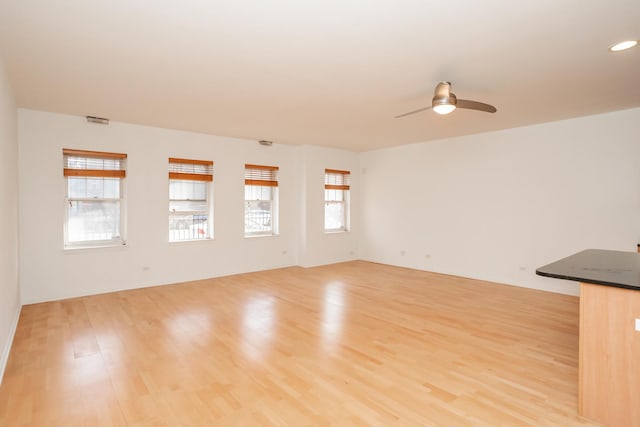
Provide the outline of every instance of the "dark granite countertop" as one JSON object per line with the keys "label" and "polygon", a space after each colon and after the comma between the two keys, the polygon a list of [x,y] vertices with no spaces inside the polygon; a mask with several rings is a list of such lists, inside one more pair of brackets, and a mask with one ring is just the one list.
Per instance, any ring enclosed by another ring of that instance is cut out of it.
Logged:
{"label": "dark granite countertop", "polygon": [[640,291],[640,253],[619,251],[592,249],[588,249],[544,266],[537,269],[536,274],[549,277],[623,288],[631,289]]}

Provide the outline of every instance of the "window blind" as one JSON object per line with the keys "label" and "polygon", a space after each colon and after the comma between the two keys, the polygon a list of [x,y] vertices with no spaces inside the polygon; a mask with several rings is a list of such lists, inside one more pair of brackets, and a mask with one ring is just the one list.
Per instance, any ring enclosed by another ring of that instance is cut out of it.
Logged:
{"label": "window blind", "polygon": [[274,187],[278,187],[277,172],[280,169],[276,166],[268,166],[245,164],[245,185],[265,186]]}
{"label": "window blind", "polygon": [[212,161],[198,160],[175,158],[169,158],[169,179],[201,181],[213,181],[213,168],[214,162]]}
{"label": "window blind", "polygon": [[325,169],[325,189],[330,190],[350,190],[350,171],[346,171],[331,169]]}
{"label": "window blind", "polygon": [[127,154],[92,151],[69,149],[63,149],[63,157],[64,169],[63,173],[65,177],[91,177],[114,178],[125,178],[126,174],[126,164]]}

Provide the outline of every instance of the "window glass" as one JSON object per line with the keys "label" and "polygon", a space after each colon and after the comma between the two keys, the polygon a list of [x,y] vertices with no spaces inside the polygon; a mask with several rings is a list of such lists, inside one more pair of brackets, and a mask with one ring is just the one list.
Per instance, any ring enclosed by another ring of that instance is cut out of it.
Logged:
{"label": "window glass", "polygon": [[349,193],[350,187],[349,182],[350,172],[331,169],[325,169],[325,193],[324,200],[325,204],[324,217],[324,228],[325,232],[332,232],[347,231],[349,227]]}
{"label": "window glass", "polygon": [[64,229],[64,240],[65,248],[119,245],[125,243],[124,232],[124,201],[123,182],[126,175],[126,154],[89,151],[72,149],[63,149],[64,176],[66,181],[66,215]]}
{"label": "window glass", "polygon": [[277,234],[277,198],[278,186],[277,175],[278,167],[269,166],[245,165],[245,206],[244,211],[245,237],[256,236],[273,235]]}
{"label": "window glass", "polygon": [[169,158],[169,242],[175,242],[210,239],[212,235],[211,216],[212,209],[211,204],[211,185],[213,178],[213,162],[209,161]]}

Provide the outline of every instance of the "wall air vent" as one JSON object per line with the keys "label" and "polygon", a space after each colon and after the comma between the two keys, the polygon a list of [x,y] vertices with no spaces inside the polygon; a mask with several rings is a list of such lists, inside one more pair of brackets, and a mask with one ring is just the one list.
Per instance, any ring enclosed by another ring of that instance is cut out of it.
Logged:
{"label": "wall air vent", "polygon": [[92,123],[108,125],[109,123],[109,119],[107,118],[98,117],[94,116],[86,116],[86,118],[87,122]]}

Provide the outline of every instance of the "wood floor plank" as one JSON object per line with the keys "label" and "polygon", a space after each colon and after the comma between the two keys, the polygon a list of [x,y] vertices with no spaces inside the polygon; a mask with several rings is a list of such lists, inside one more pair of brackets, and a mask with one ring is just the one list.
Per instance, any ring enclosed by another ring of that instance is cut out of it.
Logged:
{"label": "wood floor plank", "polygon": [[578,298],[409,269],[358,261],[306,269],[297,267],[36,304],[23,307],[0,393],[0,425],[15,426],[329,426],[598,426],[577,416]]}

